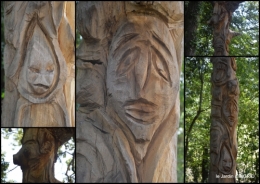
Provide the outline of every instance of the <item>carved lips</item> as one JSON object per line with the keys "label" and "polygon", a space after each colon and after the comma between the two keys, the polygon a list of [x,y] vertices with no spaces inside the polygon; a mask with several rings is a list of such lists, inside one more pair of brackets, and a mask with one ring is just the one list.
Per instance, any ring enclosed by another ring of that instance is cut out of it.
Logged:
{"label": "carved lips", "polygon": [[135,122],[143,124],[152,124],[156,118],[157,117],[156,110],[157,105],[153,104],[155,103],[150,102],[145,99],[139,99],[137,100],[131,100],[126,102],[124,106],[124,108],[127,118]]}

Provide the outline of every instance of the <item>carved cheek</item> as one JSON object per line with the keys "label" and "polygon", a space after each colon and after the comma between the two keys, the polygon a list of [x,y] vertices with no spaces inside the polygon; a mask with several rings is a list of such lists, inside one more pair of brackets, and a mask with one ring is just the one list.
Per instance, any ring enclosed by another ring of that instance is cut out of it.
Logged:
{"label": "carved cheek", "polygon": [[228,160],[227,165],[230,170],[232,164],[231,160]]}
{"label": "carved cheek", "polygon": [[45,80],[48,86],[51,86],[52,83],[54,78],[54,72],[50,72],[48,75],[44,75]]}
{"label": "carved cheek", "polygon": [[32,70],[28,69],[28,74],[27,79],[30,84],[33,84],[38,77],[39,74],[31,71]]}

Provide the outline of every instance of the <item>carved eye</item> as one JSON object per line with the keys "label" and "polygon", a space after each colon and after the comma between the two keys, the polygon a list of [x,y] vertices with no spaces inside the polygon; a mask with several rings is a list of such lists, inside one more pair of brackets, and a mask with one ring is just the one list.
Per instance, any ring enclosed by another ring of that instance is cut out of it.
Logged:
{"label": "carved eye", "polygon": [[118,76],[123,76],[129,71],[133,68],[136,62],[139,57],[140,53],[140,49],[139,47],[136,47],[132,48],[126,51],[123,55],[120,60],[120,62],[116,72]]}
{"label": "carved eye", "polygon": [[31,156],[30,155],[30,150],[26,148],[25,148],[23,152],[23,154],[27,157]]}
{"label": "carved eye", "polygon": [[46,71],[50,73],[54,71],[54,66],[53,65],[49,65],[46,70],[48,70]]}
{"label": "carved eye", "polygon": [[28,68],[33,72],[35,73],[39,73],[40,72],[39,69],[32,67]]}
{"label": "carved eye", "polygon": [[54,69],[47,69],[47,73],[48,72],[50,73],[54,71]]}

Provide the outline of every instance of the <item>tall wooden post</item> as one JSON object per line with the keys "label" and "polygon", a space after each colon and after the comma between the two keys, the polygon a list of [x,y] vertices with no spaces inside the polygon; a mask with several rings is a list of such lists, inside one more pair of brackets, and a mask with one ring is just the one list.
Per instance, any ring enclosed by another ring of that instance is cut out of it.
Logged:
{"label": "tall wooden post", "polygon": [[234,57],[227,57],[229,54],[228,46],[232,37],[237,36],[239,33],[234,32],[229,29],[232,13],[239,6],[240,1],[231,2],[225,1],[214,1],[214,6],[213,15],[208,23],[213,25],[213,38],[214,56],[218,56],[210,58],[213,64],[213,71],[211,79],[212,85],[211,117],[210,140],[210,161],[209,182],[214,183],[223,183],[235,182],[237,149],[237,134],[236,129],[238,122],[238,107],[239,85],[236,76],[236,62]]}
{"label": "tall wooden post", "polygon": [[69,127],[74,126],[75,83],[74,73],[75,73],[74,41],[75,35],[75,2],[41,1],[5,1],[4,6],[5,36],[4,65],[5,73],[5,95],[2,107],[2,126],[11,127]]}

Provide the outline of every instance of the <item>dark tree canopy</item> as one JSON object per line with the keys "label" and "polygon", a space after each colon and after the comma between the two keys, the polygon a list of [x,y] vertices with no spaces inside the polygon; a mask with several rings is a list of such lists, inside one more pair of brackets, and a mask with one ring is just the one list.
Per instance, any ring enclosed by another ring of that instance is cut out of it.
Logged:
{"label": "dark tree canopy", "polygon": [[[213,12],[213,8],[212,4],[208,1],[185,1],[185,51],[184,49],[185,56],[213,56],[212,37],[213,28],[206,23],[210,19]],[[241,35],[236,37],[231,40],[230,47],[230,56],[257,56],[259,53],[259,1],[245,1],[240,3],[238,8],[234,11],[231,22],[230,29],[233,31],[242,33]],[[232,2],[229,7],[233,10],[237,7],[236,6],[232,6]]]}

